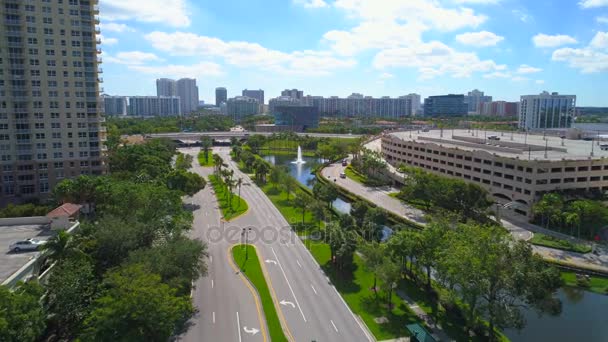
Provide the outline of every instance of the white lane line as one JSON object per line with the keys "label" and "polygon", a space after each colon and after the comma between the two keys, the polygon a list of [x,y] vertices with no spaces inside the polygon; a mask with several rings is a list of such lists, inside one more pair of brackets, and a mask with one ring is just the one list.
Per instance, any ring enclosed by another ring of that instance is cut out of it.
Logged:
{"label": "white lane line", "polygon": [[240,313],[236,312],[237,322],[237,326],[238,332],[239,342],[242,342],[241,331],[240,325],[239,314]]}
{"label": "white lane line", "polygon": [[298,260],[296,260],[297,264],[301,269],[302,267],[302,266]]}
{"label": "white lane line", "polygon": [[215,323],[215,312],[212,312],[212,321],[214,325]]}
{"label": "white lane line", "polygon": [[333,321],[334,320],[330,320],[331,323],[335,331],[338,332],[338,330],[336,326]]}
{"label": "white lane line", "polygon": [[209,257],[210,261],[210,265],[213,261],[213,256],[211,255]]}
{"label": "white lane line", "polygon": [[306,318],[301,308],[298,300],[288,280],[281,264],[275,251],[273,247],[271,247],[271,249],[274,255],[280,269],[283,275],[292,294],[300,312],[303,318],[304,322],[307,322]]}
{"label": "white lane line", "polygon": [[212,279],[211,282],[211,286],[213,290],[214,287],[214,280]]}
{"label": "white lane line", "polygon": [[317,295],[317,291],[316,290],[312,284],[310,284],[310,285],[312,289],[315,294],[316,295]]}

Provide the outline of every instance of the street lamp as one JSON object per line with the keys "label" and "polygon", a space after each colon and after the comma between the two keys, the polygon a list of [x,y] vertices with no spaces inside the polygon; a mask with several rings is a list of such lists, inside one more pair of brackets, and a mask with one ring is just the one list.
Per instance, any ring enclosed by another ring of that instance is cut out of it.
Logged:
{"label": "street lamp", "polygon": [[248,242],[248,234],[252,229],[251,227],[249,228],[244,228],[243,227],[241,236],[245,236],[245,246],[246,256],[246,260],[248,260],[248,250],[247,246]]}

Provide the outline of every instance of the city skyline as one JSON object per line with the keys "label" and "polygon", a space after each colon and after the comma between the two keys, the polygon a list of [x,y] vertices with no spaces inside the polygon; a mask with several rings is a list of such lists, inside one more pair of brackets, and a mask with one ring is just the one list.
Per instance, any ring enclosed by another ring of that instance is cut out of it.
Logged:
{"label": "city skyline", "polygon": [[[459,94],[477,88],[493,95],[496,100],[515,101],[523,94],[536,94],[546,90],[579,95],[578,104],[582,106],[608,106],[608,101],[600,90],[608,85],[606,74],[608,67],[608,24],[605,1],[574,1],[558,5],[510,0],[388,1],[379,7],[369,1],[335,0],[301,0],[285,1],[268,6],[259,0],[200,4],[186,0],[175,1],[157,0],[152,2],[107,0],[100,3],[102,41],[106,94],[154,95],[154,79],[164,77],[173,78],[190,77],[199,79],[200,97],[208,103],[214,103],[214,88],[224,85],[233,95],[244,89],[264,89],[268,98],[276,96],[285,88],[303,89],[310,94],[326,96],[345,96],[356,91],[377,97],[420,93],[423,97],[452,93]],[[556,20],[567,12],[569,20]]]}

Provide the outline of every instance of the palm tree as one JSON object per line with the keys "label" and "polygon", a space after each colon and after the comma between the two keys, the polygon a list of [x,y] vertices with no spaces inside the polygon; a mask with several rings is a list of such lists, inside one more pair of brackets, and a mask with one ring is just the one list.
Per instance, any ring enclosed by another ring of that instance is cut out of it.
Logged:
{"label": "palm tree", "polygon": [[56,235],[51,238],[43,245],[42,249],[48,252],[48,258],[54,261],[61,261],[69,256],[78,255],[82,254],[82,251],[74,247],[72,243],[73,238],[71,234],[64,230],[60,230]]}
{"label": "palm tree", "polygon": [[201,136],[201,150],[203,151],[205,159],[205,162],[208,163],[209,151],[212,145],[212,143],[211,139],[207,136],[203,136],[202,138]]}
{"label": "palm tree", "polygon": [[253,166],[255,173],[256,180],[257,180],[261,182],[265,182],[266,175],[267,175],[270,169],[267,163],[259,159],[256,159]]}
{"label": "palm tree", "polygon": [[216,174],[219,175],[220,173],[223,162],[223,159],[217,154],[213,154],[212,157],[214,162],[215,170]]}
{"label": "palm tree", "polygon": [[[238,187],[238,197],[240,198],[241,196],[241,186],[243,182],[242,178],[240,177],[239,177],[236,182],[236,186]],[[238,202],[239,208],[240,206],[240,200]]]}

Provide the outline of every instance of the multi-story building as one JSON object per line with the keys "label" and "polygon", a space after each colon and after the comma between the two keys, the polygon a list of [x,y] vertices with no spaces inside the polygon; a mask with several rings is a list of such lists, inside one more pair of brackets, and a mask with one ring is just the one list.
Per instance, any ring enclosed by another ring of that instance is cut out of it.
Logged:
{"label": "multi-story building", "polygon": [[277,106],[272,114],[274,115],[275,120],[274,122],[275,126],[286,126],[291,128],[288,130],[301,132],[311,128],[317,128],[319,124],[319,112],[317,107],[301,105],[297,106],[289,105],[291,106]]}
{"label": "multi-story building", "polygon": [[486,116],[500,116],[504,117],[517,116],[519,112],[519,102],[494,101],[490,102],[486,102],[481,104],[479,114]]}
{"label": "multi-story building", "polygon": [[524,133],[497,133],[461,130],[432,130],[428,132],[412,131],[393,133],[383,135],[381,144],[382,152],[388,162],[394,165],[403,164],[424,169],[435,174],[462,179],[468,182],[476,183],[487,189],[496,202],[524,216],[530,216],[532,205],[548,192],[559,191],[567,195],[578,195],[589,192],[598,193],[608,191],[608,150],[596,145],[594,141],[561,139],[561,137],[535,135]]}
{"label": "multi-story building", "polygon": [[527,95],[521,96],[519,111],[519,128],[526,130],[546,129],[557,128],[567,128],[571,127],[575,115],[576,99],[576,95],[561,95],[556,92],[550,93],[545,91],[539,95]]}
{"label": "multi-story building", "polygon": [[198,88],[196,84],[196,79],[184,78],[177,80],[176,84],[177,90],[177,96],[180,97],[181,111],[182,114],[188,114],[198,109],[199,93]]}
{"label": "multi-story building", "polygon": [[302,99],[304,95],[303,96],[303,91],[296,89],[286,89],[281,92],[281,96],[286,96],[291,97],[297,99]]}
{"label": "multi-story building", "polygon": [[474,89],[465,96],[464,100],[468,107],[468,114],[479,114],[481,107],[484,103],[492,102],[492,96],[485,96],[484,92]]}
{"label": "multi-story building", "polygon": [[67,1],[34,1],[2,0],[0,11],[0,173],[0,202],[5,203],[45,197],[57,183],[63,179],[85,174],[100,175],[106,171],[103,152],[106,130],[103,126],[103,104],[99,94],[100,72],[99,41],[96,37],[99,25],[97,0]]}
{"label": "multi-story building", "polygon": [[448,94],[450,95],[431,96],[425,99],[424,104],[424,115],[433,117],[446,116],[460,116],[467,115],[468,111],[468,104],[464,100],[464,95],[460,94],[461,95]]}
{"label": "multi-story building", "polygon": [[421,96],[418,94],[412,93],[401,97],[408,98],[409,98],[411,102],[411,115],[414,116],[419,114],[423,114],[421,112]]}
{"label": "multi-story building", "polygon": [[289,96],[279,96],[281,97],[274,98],[269,100],[269,112],[272,114],[275,110],[276,107],[281,106],[299,106],[303,104],[303,101]]}
{"label": "multi-story building", "polygon": [[239,96],[232,98],[228,99],[226,108],[227,114],[233,118],[235,122],[240,122],[241,118],[246,116],[260,113],[260,107],[258,101],[255,99],[243,96]]}
{"label": "multi-story building", "polygon": [[227,101],[227,89],[224,87],[217,87],[215,90],[215,103],[216,107],[220,107],[221,103],[226,103]]}
{"label": "multi-story building", "polygon": [[102,95],[104,106],[104,111],[106,116],[122,116],[127,115],[127,106],[128,100],[126,96],[114,96]]}
{"label": "multi-story building", "polygon": [[128,114],[134,116],[174,116],[181,115],[181,99],[177,96],[133,96],[128,98]]}
{"label": "multi-story building", "polygon": [[177,89],[177,85],[175,80],[166,78],[161,78],[156,80],[157,96],[178,96]]}
{"label": "multi-story building", "polygon": [[252,90],[244,89],[242,92],[242,96],[253,98],[257,100],[258,100],[259,104],[262,105],[265,103],[264,94],[264,90],[261,89],[257,90]]}

